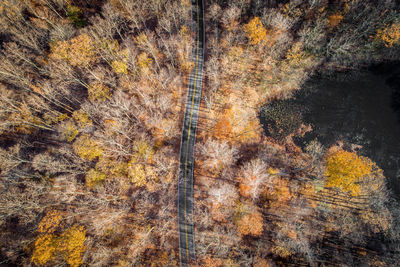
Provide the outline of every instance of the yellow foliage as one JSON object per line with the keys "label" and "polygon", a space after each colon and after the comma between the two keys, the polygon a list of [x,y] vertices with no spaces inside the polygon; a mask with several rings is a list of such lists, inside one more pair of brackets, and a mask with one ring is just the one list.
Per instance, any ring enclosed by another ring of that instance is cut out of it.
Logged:
{"label": "yellow foliage", "polygon": [[128,74],[128,67],[127,63],[121,60],[114,60],[111,65],[112,69],[118,74]]}
{"label": "yellow foliage", "polygon": [[289,64],[295,65],[299,65],[304,58],[306,57],[306,53],[303,51],[301,42],[296,42],[288,52],[286,57],[288,61]]}
{"label": "yellow foliage", "polygon": [[341,20],[342,22],[343,16],[340,12],[333,14],[329,16],[327,20],[328,20],[328,26],[331,28],[333,28],[340,24]]}
{"label": "yellow foliage", "polygon": [[55,44],[51,46],[51,52],[49,57],[58,60],[64,60],[73,66],[85,66],[95,61],[96,59],[96,51],[92,41],[90,37],[86,34],[82,34],[76,37],[75,37],[70,40],[66,41],[59,41],[55,43]]}
{"label": "yellow foliage", "polygon": [[148,38],[147,38],[146,34],[142,33],[140,34],[135,38],[135,37],[133,38],[135,42],[139,45],[144,45],[148,42]]}
{"label": "yellow foliage", "polygon": [[340,151],[331,152],[328,156],[326,160],[326,174],[327,178],[326,187],[334,187],[339,188],[344,191],[349,193],[353,196],[359,195],[361,191],[359,183],[363,178],[365,176],[371,173],[375,164],[368,159],[364,157],[360,157],[355,153],[342,150],[338,150]]}
{"label": "yellow foliage", "polygon": [[73,226],[73,227],[64,232],[60,237],[60,244],[58,249],[63,256],[63,257],[69,265],[73,267],[77,267],[83,263],[82,257],[85,250],[85,246],[84,243],[86,239],[86,232],[81,225],[81,227]]}
{"label": "yellow foliage", "polygon": [[34,264],[42,265],[53,259],[57,249],[57,245],[58,241],[56,236],[52,234],[47,234],[39,236],[35,242],[35,246],[31,260]]}
{"label": "yellow foliage", "polygon": [[267,173],[273,175],[279,174],[280,173],[279,169],[273,168],[271,168],[271,167],[267,169]]}
{"label": "yellow foliage", "polygon": [[254,17],[249,23],[245,24],[244,29],[251,43],[251,44],[255,45],[260,43],[260,42],[266,38],[267,31],[266,30],[263,26],[259,18],[258,17]]}
{"label": "yellow foliage", "polygon": [[70,266],[77,267],[83,263],[82,257],[85,250],[84,243],[86,239],[86,231],[81,227],[73,226],[64,232],[60,235],[52,234],[48,234],[40,235],[35,242],[35,245],[31,260],[34,264],[42,265],[55,260],[61,256]]}
{"label": "yellow foliage", "polygon": [[119,49],[119,45],[118,40],[109,40],[105,39],[98,43],[97,44],[98,46],[103,48],[107,50],[113,54],[117,54],[117,53]]}
{"label": "yellow foliage", "polygon": [[138,140],[134,142],[133,147],[133,154],[130,163],[134,163],[140,161],[144,161],[150,163],[155,152],[152,146],[145,140]]}
{"label": "yellow foliage", "polygon": [[31,133],[33,129],[35,126],[39,128],[41,128],[41,126],[44,126],[42,120],[38,117],[33,114],[27,105],[23,103],[18,109],[16,112],[12,112],[7,120],[7,121],[12,122],[14,123],[16,132],[19,132],[27,134]]}
{"label": "yellow foliage", "polygon": [[130,49],[126,48],[118,52],[118,56],[121,58],[122,58],[123,61],[127,61],[129,58],[130,53]]}
{"label": "yellow foliage", "polygon": [[400,34],[400,23],[394,23],[394,24],[378,30],[374,38],[378,41],[383,42],[386,47],[393,47],[393,45],[397,45],[399,44]]}
{"label": "yellow foliage", "polygon": [[69,118],[68,114],[62,113],[48,112],[43,115],[43,119],[44,119],[46,124],[50,125],[56,123],[58,123],[65,120],[65,119]]}
{"label": "yellow foliage", "polygon": [[146,183],[146,175],[145,168],[143,164],[133,164],[129,165],[129,176],[131,179],[132,183],[133,183],[137,186],[144,186]]}
{"label": "yellow foliage", "polygon": [[97,163],[96,164],[96,169],[109,176],[126,176],[127,172],[128,164],[125,162],[115,160],[105,157],[100,157]]}
{"label": "yellow foliage", "polygon": [[72,117],[76,122],[79,127],[82,128],[86,127],[87,126],[92,125],[92,121],[89,117],[88,114],[80,110],[77,110],[73,112]]}
{"label": "yellow foliage", "polygon": [[85,178],[86,180],[86,185],[91,188],[92,187],[96,186],[102,183],[106,180],[107,176],[103,173],[94,169],[90,169],[86,174]]}
{"label": "yellow foliage", "polygon": [[184,25],[181,27],[180,34],[185,38],[190,38],[190,32],[189,28]]}
{"label": "yellow foliage", "polygon": [[155,168],[150,165],[138,164],[134,164],[130,163],[129,165],[128,163],[128,176],[131,180],[131,182],[137,186],[144,186],[151,192],[153,192],[156,188],[156,186],[155,182],[157,182],[158,178],[157,174],[154,169]]}
{"label": "yellow foliage", "polygon": [[181,0],[181,5],[183,6],[190,7],[191,5],[191,4],[190,0]]}
{"label": "yellow foliage", "polygon": [[42,233],[53,233],[59,225],[62,220],[61,212],[57,211],[58,210],[55,210],[48,212],[45,217],[43,217],[39,224],[38,229],[39,232]]}
{"label": "yellow foliage", "polygon": [[152,59],[148,57],[148,55],[144,52],[143,52],[138,56],[137,61],[137,63],[140,69],[142,69],[147,70],[151,64],[152,63]]}
{"label": "yellow foliage", "polygon": [[110,88],[102,83],[98,81],[97,81],[90,83],[88,89],[89,100],[92,101],[92,102],[97,100],[98,101],[103,102],[110,98],[111,96]]}
{"label": "yellow foliage", "polygon": [[290,18],[295,18],[301,16],[303,13],[301,9],[296,7],[292,4],[290,3],[286,3],[282,8],[282,13],[283,13],[285,17]]}
{"label": "yellow foliage", "polygon": [[103,153],[103,151],[100,146],[98,142],[89,137],[89,135],[83,135],[78,138],[73,144],[73,148],[75,153],[81,157],[82,159],[91,160],[101,156]]}
{"label": "yellow foliage", "polygon": [[282,246],[276,245],[271,248],[272,253],[274,253],[274,254],[279,256],[283,258],[285,258],[291,255],[292,254],[291,251],[290,251],[286,248]]}
{"label": "yellow foliage", "polygon": [[79,131],[75,124],[70,120],[67,121],[61,125],[61,138],[69,142],[72,142],[75,138],[78,135]]}

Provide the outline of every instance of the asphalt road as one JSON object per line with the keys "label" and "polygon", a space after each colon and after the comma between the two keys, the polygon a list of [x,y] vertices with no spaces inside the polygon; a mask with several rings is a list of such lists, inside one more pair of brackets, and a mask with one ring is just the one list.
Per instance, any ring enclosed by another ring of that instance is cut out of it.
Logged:
{"label": "asphalt road", "polygon": [[181,141],[179,170],[178,187],[178,223],[180,255],[181,266],[189,266],[190,262],[195,260],[194,225],[193,220],[193,207],[194,203],[193,188],[194,149],[197,127],[200,104],[202,87],[204,56],[204,11],[203,0],[192,0],[192,32],[196,34],[195,41],[195,45],[192,51],[194,66],[189,76],[186,104],[183,125]]}

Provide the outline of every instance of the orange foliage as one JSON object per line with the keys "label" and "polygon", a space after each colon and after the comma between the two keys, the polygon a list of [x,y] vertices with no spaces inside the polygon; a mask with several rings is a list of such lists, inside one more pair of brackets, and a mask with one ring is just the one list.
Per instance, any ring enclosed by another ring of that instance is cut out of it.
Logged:
{"label": "orange foliage", "polygon": [[396,44],[396,45],[399,44],[400,36],[400,25],[399,23],[395,23],[382,29],[379,29],[375,35],[375,39],[381,42],[383,42],[386,47],[391,47]]}
{"label": "orange foliage", "polygon": [[54,210],[49,212],[48,212],[45,217],[41,220],[38,227],[38,231],[41,233],[53,233],[59,225],[62,219],[61,214],[62,213],[56,210]]}
{"label": "orange foliage", "polygon": [[209,256],[207,256],[207,257],[203,259],[203,265],[201,266],[206,267],[216,267],[223,266],[223,260],[216,258],[212,258]]}
{"label": "orange foliage", "polygon": [[218,222],[226,222],[226,215],[224,211],[224,206],[220,203],[215,203],[215,202],[211,204],[212,206],[210,210],[210,212],[212,219]]}
{"label": "orange foliage", "polygon": [[272,264],[268,259],[268,261],[265,259],[260,258],[262,257],[256,257],[253,264],[253,267],[271,267],[276,265],[274,264]]}
{"label": "orange foliage", "polygon": [[270,201],[269,200],[270,208],[273,209],[278,209],[285,205],[293,196],[289,189],[288,182],[282,178],[278,178],[273,181],[273,190],[269,193],[269,197]]}
{"label": "orange foliage", "polygon": [[261,213],[257,211],[249,211],[251,212],[246,212],[240,216],[240,217],[237,221],[237,228],[240,235],[246,235],[259,236],[262,234],[263,228],[263,221]]}
{"label": "orange foliage", "polygon": [[328,17],[328,26],[331,28],[333,28],[340,24],[341,20],[343,19],[343,15],[339,12],[334,14],[333,14]]}
{"label": "orange foliage", "polygon": [[214,126],[213,136],[217,139],[228,139],[231,137],[232,131],[232,109],[230,108],[225,110],[224,114],[219,118],[217,122]]}
{"label": "orange foliage", "polygon": [[51,48],[51,53],[48,57],[58,60],[64,60],[73,66],[86,66],[95,61],[96,59],[96,53],[95,48],[91,39],[87,34],[82,34],[76,37],[75,37],[70,40],[66,41],[59,41],[54,44]]}

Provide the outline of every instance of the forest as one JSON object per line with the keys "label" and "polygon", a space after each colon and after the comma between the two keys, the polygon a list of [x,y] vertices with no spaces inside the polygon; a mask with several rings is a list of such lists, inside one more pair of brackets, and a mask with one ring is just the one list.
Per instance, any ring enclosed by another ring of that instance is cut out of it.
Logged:
{"label": "forest", "polygon": [[[188,76],[193,66],[191,54],[194,43],[191,28],[191,0],[1,0],[0,5],[0,266],[179,266],[179,253],[176,199],[180,143]],[[305,134],[311,126],[304,124],[296,112],[290,112],[280,101],[291,98],[313,74],[364,68],[384,62],[400,61],[400,2],[395,0],[295,0],[287,1],[235,0],[205,0],[205,62],[203,90],[195,152],[194,214],[196,259],[192,266],[216,267],[221,266],[397,266],[400,259],[400,207],[379,165],[338,140],[336,145],[327,148],[314,139],[303,149],[294,143],[294,138]],[[269,122],[266,130],[261,124],[260,116]]]}

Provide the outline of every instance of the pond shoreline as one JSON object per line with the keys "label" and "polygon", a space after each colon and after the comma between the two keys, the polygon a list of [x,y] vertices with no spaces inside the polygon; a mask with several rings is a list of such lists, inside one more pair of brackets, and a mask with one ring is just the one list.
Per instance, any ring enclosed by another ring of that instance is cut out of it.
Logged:
{"label": "pond shoreline", "polygon": [[[273,133],[283,132],[278,128],[286,128],[291,131],[302,123],[312,126],[312,131],[308,132],[303,136],[294,136],[294,142],[303,149],[311,141],[317,139],[326,149],[341,140],[346,148],[356,150],[360,155],[369,157],[382,168],[387,179],[387,183],[396,198],[400,201],[400,62],[388,62],[374,65],[357,70],[335,71],[324,73],[318,73],[309,79],[302,88],[289,99],[274,101],[265,105],[266,109],[274,109],[267,114],[264,110],[260,112],[260,121],[263,126],[267,136],[272,136],[277,139],[284,138]],[[285,115],[276,115],[276,109]]]}

